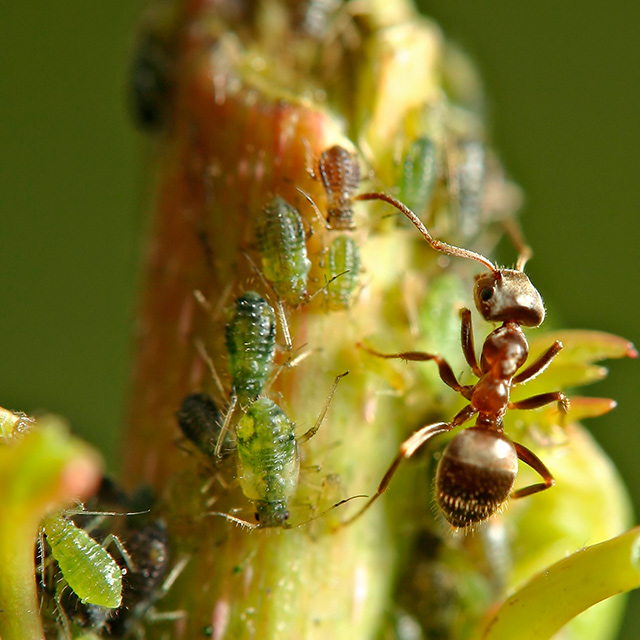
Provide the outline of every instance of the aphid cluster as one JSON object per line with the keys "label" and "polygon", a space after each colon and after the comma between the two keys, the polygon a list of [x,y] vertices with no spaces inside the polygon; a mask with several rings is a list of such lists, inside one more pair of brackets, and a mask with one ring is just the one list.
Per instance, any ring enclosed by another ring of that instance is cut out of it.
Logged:
{"label": "aphid cluster", "polygon": [[[184,614],[177,612],[157,613],[151,608],[166,592],[184,566],[184,561],[179,562],[171,569],[168,534],[164,522],[148,517],[149,510],[141,512],[89,512],[83,511],[50,515],[43,521],[43,532],[47,545],[40,548],[42,567],[41,584],[44,597],[53,599],[56,625],[63,638],[70,638],[75,631],[81,629],[100,637],[125,637],[135,630],[138,635],[143,622],[172,620]],[[122,492],[108,494],[112,485],[107,481],[101,488],[98,499],[127,508],[136,503]],[[112,533],[104,533],[112,528],[113,516],[126,516],[124,526],[120,528],[121,540]],[[110,500],[116,496],[115,504]]]}
{"label": "aphid cluster", "polygon": [[[223,449],[230,450],[234,448],[228,435],[233,424],[236,465],[236,475],[245,497],[255,503],[256,526],[225,513],[215,513],[248,527],[284,527],[289,516],[288,501],[297,489],[300,470],[298,446],[312,437],[322,424],[341,375],[335,379],[332,389],[314,426],[301,436],[296,436],[294,424],[279,405],[262,394],[274,372],[276,321],[274,310],[265,299],[255,292],[247,292],[235,300],[226,314],[226,340],[229,372],[231,379],[231,398],[226,417],[222,418],[212,398],[204,393],[189,394],[184,400],[177,417],[182,432],[206,455],[215,462]],[[242,414],[235,424],[231,417],[238,401]]]}

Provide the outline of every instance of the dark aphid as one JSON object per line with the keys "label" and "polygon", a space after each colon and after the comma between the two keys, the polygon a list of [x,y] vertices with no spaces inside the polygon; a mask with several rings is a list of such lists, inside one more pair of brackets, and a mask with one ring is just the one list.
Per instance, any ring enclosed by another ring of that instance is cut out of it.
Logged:
{"label": "dark aphid", "polygon": [[327,224],[330,229],[341,230],[354,229],[352,205],[353,199],[360,185],[360,171],[357,157],[339,145],[335,145],[322,152],[318,164],[318,176],[313,175],[322,181],[327,195]]}
{"label": "dark aphid", "polygon": [[147,34],[142,39],[138,46],[132,65],[130,84],[130,100],[134,120],[141,129],[152,132],[164,128],[168,123],[172,106],[172,97],[174,84],[173,61],[165,43],[155,36]]}
{"label": "dark aphid", "polygon": [[399,183],[399,198],[412,210],[422,213],[430,204],[438,177],[438,150],[433,140],[426,136],[422,136],[413,141],[407,150],[402,161]]}
{"label": "dark aphid", "polygon": [[[433,249],[445,254],[475,260],[487,268],[489,273],[477,276],[474,289],[474,298],[478,311],[487,322],[503,324],[488,335],[484,343],[479,364],[475,353],[470,310],[462,309],[461,343],[465,359],[478,380],[475,385],[461,385],[447,362],[440,355],[418,352],[382,354],[367,348],[375,356],[416,361],[435,361],[442,381],[470,402],[449,421],[426,425],[401,444],[399,452],[381,482],[375,495],[348,522],[353,521],[368,509],[386,489],[401,462],[409,458],[433,437],[450,431],[476,416],[475,427],[458,432],[445,448],[436,473],[436,500],[444,516],[454,527],[468,529],[486,520],[505,506],[509,498],[520,498],[553,487],[554,479],[542,461],[531,451],[521,444],[511,441],[504,432],[504,414],[511,409],[533,409],[555,402],[563,414],[569,410],[569,401],[562,392],[543,393],[517,402],[509,402],[510,388],[526,382],[543,372],[563,347],[557,340],[534,362],[522,370],[530,351],[521,326],[536,327],[543,322],[545,314],[542,298],[523,271],[524,265],[530,253],[529,247],[522,247],[516,269],[501,269],[479,254],[435,240],[415,214],[395,198],[381,193],[368,193],[358,197],[364,200],[382,200],[394,206],[409,218]],[[542,482],[513,491],[520,459],[541,475]]]}
{"label": "dark aphid", "polygon": [[102,545],[95,540],[83,529],[77,526],[71,519],[59,514],[52,514],[43,521],[43,531],[51,550],[51,555],[55,559],[64,578],[69,586],[82,602],[109,608],[118,608],[122,600],[122,571],[118,564]]}
{"label": "dark aphid", "polygon": [[133,534],[127,541],[127,548],[131,559],[132,567],[126,578],[123,594],[123,605],[107,623],[110,637],[123,637],[138,623],[143,620],[152,606],[163,594],[163,583],[168,573],[170,564],[169,541],[167,530],[163,521],[155,520],[147,524]]}
{"label": "dark aphid", "polygon": [[311,263],[308,258],[303,224],[299,212],[282,198],[276,195],[264,209],[257,223],[257,239],[261,258],[262,272],[280,298],[292,305],[297,305],[304,301],[307,294],[307,284]]}
{"label": "dark aphid", "polygon": [[341,310],[349,308],[352,301],[352,297],[357,286],[360,269],[360,250],[358,245],[350,236],[341,235],[333,240],[329,248],[327,280],[327,294],[328,306],[330,310]]}
{"label": "dark aphid", "polygon": [[[176,414],[179,426],[184,435],[195,444],[202,453],[211,458],[215,457],[216,447],[223,423],[223,419],[212,398],[208,394],[201,392],[187,395],[182,402],[181,409]],[[232,449],[233,445],[227,433],[223,441],[221,449],[223,453]]]}
{"label": "dark aphid", "polygon": [[232,381],[232,389],[241,406],[246,406],[259,396],[271,374],[275,354],[276,320],[273,308],[257,293],[249,291],[239,297],[227,311],[226,342],[229,359],[229,369]]}
{"label": "dark aphid", "polygon": [[248,407],[236,426],[237,474],[244,495],[255,504],[257,525],[223,513],[214,513],[243,526],[252,528],[287,527],[288,511],[288,501],[295,492],[298,486],[300,467],[298,445],[305,442],[315,435],[323,422],[340,379],[349,372],[336,377],[326,401],[313,427],[299,437],[295,435],[294,424],[280,407],[267,397],[261,397]]}

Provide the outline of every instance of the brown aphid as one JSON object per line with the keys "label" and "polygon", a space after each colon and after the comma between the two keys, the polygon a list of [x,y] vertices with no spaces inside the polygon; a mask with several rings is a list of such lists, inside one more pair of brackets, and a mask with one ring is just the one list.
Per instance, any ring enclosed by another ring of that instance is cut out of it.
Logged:
{"label": "brown aphid", "polygon": [[[455,528],[470,529],[502,510],[509,499],[527,496],[550,488],[555,482],[551,473],[540,459],[524,445],[513,442],[504,432],[504,417],[508,409],[534,409],[555,402],[562,413],[568,413],[569,401],[562,392],[542,393],[514,403],[509,401],[510,389],[532,379],[543,372],[563,347],[557,340],[533,363],[521,370],[528,357],[529,347],[521,327],[538,327],[545,318],[543,299],[522,270],[531,252],[527,246],[520,247],[520,255],[515,269],[499,268],[482,255],[434,239],[420,220],[411,210],[393,197],[380,193],[366,193],[357,197],[363,200],[382,200],[394,206],[410,219],[434,250],[448,255],[472,259],[484,265],[490,273],[476,276],[474,295],[476,307],[485,321],[503,323],[488,335],[482,348],[480,363],[476,359],[470,310],[462,309],[461,343],[465,359],[478,380],[474,385],[461,385],[449,364],[439,355],[420,352],[385,354],[363,347],[377,357],[419,361],[436,361],[442,381],[470,402],[448,422],[439,422],[422,427],[401,444],[399,451],[371,499],[346,524],[361,516],[385,491],[401,462],[409,458],[434,436],[451,431],[476,416],[475,425],[458,433],[446,446],[436,472],[436,502],[447,521]],[[514,491],[519,459],[541,475],[543,481]]]}
{"label": "brown aphid", "polygon": [[360,171],[357,157],[338,145],[334,145],[321,153],[317,168],[318,174],[311,172],[313,177],[322,181],[327,195],[327,224],[330,229],[339,230],[354,229],[352,205],[355,194],[360,184]]}

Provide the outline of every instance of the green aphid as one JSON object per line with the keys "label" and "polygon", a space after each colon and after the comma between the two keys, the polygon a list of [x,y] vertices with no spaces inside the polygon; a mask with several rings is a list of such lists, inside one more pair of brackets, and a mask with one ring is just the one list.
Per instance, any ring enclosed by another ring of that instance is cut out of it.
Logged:
{"label": "green aphid", "polygon": [[299,212],[279,196],[275,196],[264,209],[257,223],[257,240],[261,257],[262,271],[265,277],[272,285],[278,296],[291,305],[297,305],[304,301],[307,294],[307,284],[311,263],[307,255],[304,227]]}
{"label": "green aphid", "polygon": [[343,234],[334,239],[329,248],[327,281],[327,294],[328,306],[330,310],[341,310],[346,309],[350,306],[354,292],[357,286],[360,267],[360,250],[358,244],[350,237]]}
{"label": "green aphid", "polygon": [[275,527],[282,526],[288,518],[287,501],[294,493],[298,485],[300,467],[299,463],[298,444],[295,436],[293,424],[281,408],[268,398],[261,397],[249,407],[236,426],[237,452],[237,469],[241,487],[245,496],[255,502],[256,510],[255,516],[259,527]]}
{"label": "green aphid", "polygon": [[422,213],[430,204],[438,177],[438,151],[436,145],[429,137],[423,136],[414,140],[407,150],[402,163],[399,184],[399,199],[418,214]]}
{"label": "green aphid", "polygon": [[[183,399],[180,410],[176,414],[179,426],[183,434],[205,455],[212,458],[216,457],[216,446],[222,430],[223,420],[213,399],[207,393],[194,393],[188,395]],[[222,455],[232,450],[233,445],[227,431],[223,436],[221,444]]]}
{"label": "green aphid", "polygon": [[468,236],[472,236],[478,233],[483,212],[483,202],[487,178],[486,151],[485,146],[481,141],[474,139],[465,139],[457,142],[454,152],[455,154],[453,163],[450,188],[455,202],[454,210],[458,216],[458,226],[462,233]]}
{"label": "green aphid", "polygon": [[43,529],[53,557],[56,561],[62,574],[69,586],[83,603],[97,605],[109,608],[118,608],[122,600],[122,572],[117,563],[101,544],[89,536],[87,532],[73,523],[73,521],[59,514],[48,516],[44,521]]}
{"label": "green aphid", "polygon": [[229,359],[229,367],[233,390],[241,406],[246,406],[256,399],[262,391],[271,373],[275,352],[276,322],[274,310],[261,295],[250,291],[238,298],[227,312],[226,343]]}
{"label": "green aphid", "polygon": [[347,375],[348,371],[337,376],[314,425],[299,437],[295,436],[294,425],[282,409],[267,397],[260,397],[246,409],[236,426],[237,475],[244,495],[256,505],[256,525],[229,514],[218,512],[211,513],[248,528],[257,529],[271,527],[292,528],[288,523],[288,500],[296,491],[299,479],[300,467],[298,446],[313,437],[323,423],[340,379]]}

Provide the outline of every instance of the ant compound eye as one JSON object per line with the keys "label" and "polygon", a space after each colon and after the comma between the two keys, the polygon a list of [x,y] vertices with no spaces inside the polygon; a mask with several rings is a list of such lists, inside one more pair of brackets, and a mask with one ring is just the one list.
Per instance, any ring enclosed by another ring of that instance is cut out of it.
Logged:
{"label": "ant compound eye", "polygon": [[480,292],[480,297],[482,301],[486,301],[490,300],[493,296],[494,292],[493,288],[489,287],[485,287],[487,288],[483,288]]}

